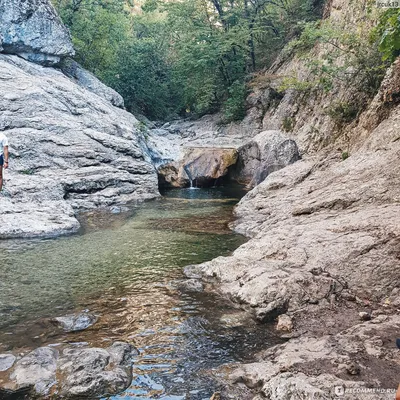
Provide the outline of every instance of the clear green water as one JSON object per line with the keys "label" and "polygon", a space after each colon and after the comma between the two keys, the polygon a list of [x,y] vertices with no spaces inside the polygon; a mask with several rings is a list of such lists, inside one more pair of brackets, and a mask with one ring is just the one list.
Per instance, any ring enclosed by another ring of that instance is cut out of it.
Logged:
{"label": "clear green water", "polygon": [[[244,242],[244,238],[231,232],[227,226],[232,218],[232,210],[242,193],[232,189],[215,188],[203,190],[176,190],[168,192],[164,197],[138,206],[133,206],[117,214],[94,212],[82,216],[82,232],[78,235],[48,240],[0,241],[0,351],[26,351],[39,346],[64,342],[86,342],[91,345],[104,346],[115,340],[124,340],[134,343],[140,350],[140,357],[136,360],[133,384],[125,393],[113,398],[158,399],[208,399],[216,387],[211,378],[203,372],[224,363],[244,359],[257,349],[259,344],[270,340],[268,333],[253,323],[237,316],[237,311],[219,302],[210,295],[182,293],[173,282],[182,279],[182,266],[203,262],[221,255],[227,255]],[[99,316],[99,321],[84,332],[65,334],[49,322],[48,318],[87,309]]]}

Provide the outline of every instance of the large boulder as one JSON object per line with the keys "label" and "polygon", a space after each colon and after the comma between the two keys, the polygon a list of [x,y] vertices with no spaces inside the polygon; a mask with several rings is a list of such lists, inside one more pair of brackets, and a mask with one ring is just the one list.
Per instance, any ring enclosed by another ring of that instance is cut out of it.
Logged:
{"label": "large boulder", "polygon": [[238,162],[235,168],[232,172],[232,178],[240,182],[253,187],[262,182],[269,174],[295,162],[301,158],[299,152],[296,142],[279,131],[264,131],[257,135],[251,140],[238,149]]}
{"label": "large boulder", "polygon": [[159,172],[161,186],[184,187],[192,185],[196,187],[205,187],[215,185],[219,179],[227,176],[229,170],[237,161],[237,153],[236,149],[230,148],[216,148],[194,147],[192,148],[186,148],[182,158],[177,162],[169,163],[160,167]]}
{"label": "large boulder", "polygon": [[3,51],[10,54],[16,54],[30,61],[44,65],[53,65],[58,63],[62,57],[73,55],[74,51],[69,32],[62,23],[55,10],[49,0],[0,0],[0,36],[2,36],[0,48],[3,47]]}
{"label": "large boulder", "polygon": [[74,214],[80,210],[85,210],[151,198],[158,195],[157,175],[151,161],[145,139],[138,127],[139,123],[134,116],[123,110],[112,106],[110,102],[77,84],[60,71],[30,63],[16,56],[0,55],[0,130],[8,136],[10,144],[10,167],[5,173],[5,189],[0,198],[0,237],[50,236],[77,231],[80,226]]}

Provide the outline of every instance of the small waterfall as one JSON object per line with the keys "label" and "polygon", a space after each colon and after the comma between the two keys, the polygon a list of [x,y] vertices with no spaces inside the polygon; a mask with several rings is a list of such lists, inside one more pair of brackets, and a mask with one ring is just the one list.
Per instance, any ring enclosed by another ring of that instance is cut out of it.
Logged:
{"label": "small waterfall", "polygon": [[190,183],[190,189],[197,189],[193,184],[194,180],[192,178],[191,174],[187,165],[183,165],[185,166],[183,167],[189,179]]}

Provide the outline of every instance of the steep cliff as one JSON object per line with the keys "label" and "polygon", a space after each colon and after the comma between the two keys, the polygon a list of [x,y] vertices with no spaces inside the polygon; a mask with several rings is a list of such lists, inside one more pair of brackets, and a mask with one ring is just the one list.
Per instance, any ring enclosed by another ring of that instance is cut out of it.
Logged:
{"label": "steep cliff", "polygon": [[[77,211],[98,207],[105,207],[158,196],[157,176],[151,161],[145,139],[138,128],[139,124],[135,117],[122,109],[123,101],[120,95],[100,82],[93,76],[71,60],[64,58],[74,52],[68,34],[48,0],[14,1],[0,0],[0,27],[4,54],[0,54],[0,129],[8,136],[10,143],[10,168],[5,171],[5,188],[0,195],[0,238],[42,235],[46,236],[78,231],[79,224],[75,216]],[[48,68],[37,64],[51,65],[57,63],[62,69]]]}

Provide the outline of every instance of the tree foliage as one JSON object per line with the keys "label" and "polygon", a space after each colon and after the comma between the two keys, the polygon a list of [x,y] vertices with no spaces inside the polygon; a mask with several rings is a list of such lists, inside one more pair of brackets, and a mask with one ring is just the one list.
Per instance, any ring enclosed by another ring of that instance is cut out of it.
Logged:
{"label": "tree foliage", "polygon": [[122,94],[129,110],[142,113],[153,119],[163,119],[178,114],[201,115],[205,113],[222,110],[226,122],[242,118],[244,114],[244,101],[246,97],[246,83],[250,74],[262,68],[268,67],[285,44],[299,36],[305,23],[316,19],[321,11],[323,0],[144,0],[140,3],[134,3],[129,0],[53,0],[66,25],[70,28],[77,53],[76,60]]}
{"label": "tree foliage", "polygon": [[374,35],[378,38],[379,42],[379,48],[383,55],[384,60],[392,61],[400,55],[400,8],[394,8],[386,11],[381,15],[379,23],[375,30]]}

